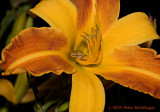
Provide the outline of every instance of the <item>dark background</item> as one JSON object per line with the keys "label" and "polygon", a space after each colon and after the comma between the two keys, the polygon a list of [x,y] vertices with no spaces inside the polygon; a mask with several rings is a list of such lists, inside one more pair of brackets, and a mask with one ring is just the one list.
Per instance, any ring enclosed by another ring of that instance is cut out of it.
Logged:
{"label": "dark background", "polygon": [[[128,88],[123,87],[118,84],[117,84],[110,89],[106,91],[106,105],[105,112],[160,112],[160,100],[154,98],[146,94],[141,93]],[[121,0],[121,6],[120,17],[122,17],[133,12],[144,12],[149,15],[149,14],[153,16],[153,17],[157,19],[157,31],[160,36],[160,12],[158,4],[159,5],[160,5],[159,0]],[[142,109],[138,110],[130,109],[132,110],[117,109],[113,109],[113,106],[140,106],[155,107],[155,109],[151,110],[146,110]],[[6,10],[10,8],[9,1],[10,0],[1,0],[0,7],[0,22],[1,20],[5,14]],[[160,52],[160,42],[156,40],[153,44],[152,47],[152,48],[156,49],[159,54]],[[23,105],[20,107],[18,107],[19,111],[16,110],[15,112],[24,112],[26,111],[21,108],[25,107]]]}

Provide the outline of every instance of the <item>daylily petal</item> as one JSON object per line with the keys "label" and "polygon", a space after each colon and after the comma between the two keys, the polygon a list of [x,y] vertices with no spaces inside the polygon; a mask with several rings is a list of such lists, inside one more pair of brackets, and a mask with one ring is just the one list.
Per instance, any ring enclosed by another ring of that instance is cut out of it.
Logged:
{"label": "daylily petal", "polygon": [[77,67],[77,72],[72,75],[72,88],[70,101],[70,105],[69,112],[103,112],[105,103],[105,95],[103,86],[101,82],[97,77],[97,76],[87,71],[83,68],[79,67]]}
{"label": "daylily petal", "polygon": [[[93,6],[94,8],[93,4],[96,5],[96,4],[95,0],[72,0],[72,1],[75,5],[77,8],[78,15],[77,16],[77,30],[81,30],[80,31],[84,30],[85,32],[85,26],[86,28],[88,23],[89,24],[91,22],[92,23],[93,15],[93,9],[94,11]],[[91,28],[90,26],[89,30]],[[89,20],[92,20],[92,21],[91,21]]]}
{"label": "daylily petal", "polygon": [[160,55],[157,55],[156,51],[152,50],[154,49],[144,48],[140,48],[139,46],[136,46],[132,47],[123,47],[115,49],[115,51],[111,54],[103,58],[101,65],[94,67],[86,68],[89,70],[95,73],[100,75],[109,80],[112,80],[126,87],[130,87],[131,88],[151,95],[157,98],[160,98]]}
{"label": "daylily petal", "polygon": [[94,21],[95,17],[96,16],[94,16],[96,12],[95,9],[94,5],[96,4],[95,0],[72,0],[73,4],[74,3],[77,8],[77,14],[78,12],[77,17],[77,36],[75,45],[74,49],[77,49],[79,47],[80,43],[82,43],[83,38],[79,35],[82,35],[83,33],[83,31],[89,33],[90,33],[92,27],[95,27],[92,25],[96,25],[92,23],[96,22]]}
{"label": "daylily petal", "polygon": [[5,98],[13,103],[16,103],[15,95],[14,94],[14,90],[13,86],[11,82],[5,79],[0,79],[0,95],[4,96]]}
{"label": "daylily petal", "polygon": [[41,2],[37,4],[34,8],[30,10],[33,13],[37,15],[46,21],[50,26],[63,31],[63,33],[68,37],[66,38],[70,38],[70,40],[69,40],[73,47],[74,42],[75,38],[76,27],[77,19],[77,11],[75,5],[69,0],[42,0]]}
{"label": "daylily petal", "polygon": [[[151,40],[156,39],[159,37],[156,32],[154,27],[147,16],[147,15],[143,14],[145,13],[138,12],[134,13],[133,13],[118,20],[116,24],[115,24],[113,29],[105,39],[103,40],[104,46],[103,48],[107,51],[108,50],[112,50],[117,47],[124,46],[130,46],[137,45],[144,42]],[[104,54],[106,53],[108,52],[104,52]]]}
{"label": "daylily petal", "polygon": [[119,0],[72,0],[75,5],[76,5],[78,12],[77,29],[77,37],[75,45],[75,49],[81,49],[79,48],[84,46],[78,44],[84,43],[82,42],[83,38],[80,36],[84,34],[82,33],[85,32],[92,35],[91,29],[96,27],[97,24],[100,30],[101,28],[102,32],[103,37],[104,36],[108,34],[111,30],[113,25],[116,21],[118,19],[120,6]]}
{"label": "daylily petal", "polygon": [[111,31],[114,24],[118,19],[119,15],[120,5],[120,0],[97,0],[97,6],[98,12],[100,23],[101,30],[103,37],[106,37],[109,32]]}
{"label": "daylily petal", "polygon": [[74,66],[74,64],[70,61],[68,56],[70,52],[70,49],[68,43],[68,39],[60,32],[51,28],[47,28],[43,27],[45,28],[29,28],[21,32],[13,39],[11,44],[4,49],[3,49],[2,53],[2,57],[1,68],[6,72],[1,75],[5,75],[14,74],[25,72],[25,70],[26,70],[30,71],[32,75],[40,76],[44,74],[44,73],[53,72],[57,74],[61,74],[63,71],[67,73],[72,73],[75,71]]}

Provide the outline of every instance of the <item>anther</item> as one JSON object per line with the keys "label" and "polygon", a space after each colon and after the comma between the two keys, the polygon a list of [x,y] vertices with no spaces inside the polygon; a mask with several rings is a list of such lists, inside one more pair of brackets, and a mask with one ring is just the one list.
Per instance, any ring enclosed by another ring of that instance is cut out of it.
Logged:
{"label": "anther", "polygon": [[98,33],[97,29],[96,31],[93,27],[91,28],[92,34],[97,35]]}
{"label": "anther", "polygon": [[86,41],[87,39],[87,43],[88,51],[86,53],[88,54],[86,55],[81,51],[80,50],[72,51],[70,55],[73,59],[75,59],[77,63],[84,65],[99,64],[101,62],[102,56],[102,36],[100,31],[99,30],[98,26],[96,25],[95,29],[93,26],[91,29],[91,34],[89,34],[83,31],[83,35],[81,35]]}
{"label": "anther", "polygon": [[88,37],[92,38],[92,36],[83,31],[83,33],[87,35]]}
{"label": "anther", "polygon": [[99,30],[96,24],[96,29],[92,27],[91,30],[91,31],[93,35],[93,37],[97,37],[97,36],[99,32]]}
{"label": "anther", "polygon": [[87,42],[90,42],[85,36],[81,35],[79,36],[83,37],[86,41],[87,39]]}

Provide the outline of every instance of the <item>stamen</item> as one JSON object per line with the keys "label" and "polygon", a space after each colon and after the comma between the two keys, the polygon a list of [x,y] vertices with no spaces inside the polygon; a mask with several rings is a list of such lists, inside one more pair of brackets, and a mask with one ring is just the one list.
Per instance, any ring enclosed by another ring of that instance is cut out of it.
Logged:
{"label": "stamen", "polygon": [[81,35],[79,36],[83,37],[86,41],[87,39],[87,42],[90,42],[85,36]]}
{"label": "stamen", "polygon": [[71,52],[71,57],[74,57],[77,62],[83,65],[99,64],[101,62],[102,56],[102,36],[100,31],[99,30],[98,26],[96,24],[96,28],[91,27],[93,28],[91,28],[92,35],[87,34],[89,33],[83,32],[86,36],[82,35],[81,35],[86,41],[87,39],[88,55],[86,55],[81,51],[77,51]]}
{"label": "stamen", "polygon": [[83,31],[83,33],[87,35],[88,37],[92,38],[92,36]]}
{"label": "stamen", "polygon": [[97,37],[99,30],[96,24],[96,28],[95,30],[92,26],[91,31],[92,31],[93,37]]}

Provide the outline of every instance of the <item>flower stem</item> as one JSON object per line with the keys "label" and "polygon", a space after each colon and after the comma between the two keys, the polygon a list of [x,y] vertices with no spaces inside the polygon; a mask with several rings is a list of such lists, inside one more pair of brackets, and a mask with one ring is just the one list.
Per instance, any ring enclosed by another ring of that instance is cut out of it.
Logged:
{"label": "flower stem", "polygon": [[40,96],[39,95],[37,86],[36,77],[32,76],[28,71],[27,74],[28,82],[32,89],[35,97],[35,104],[34,108],[35,112],[43,112],[43,109],[41,103]]}

